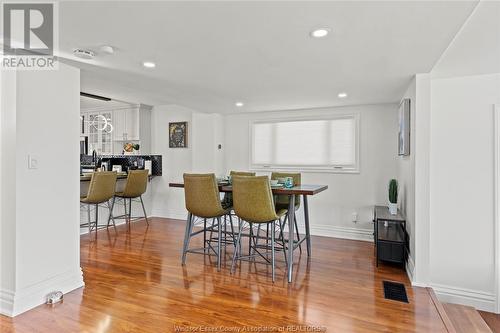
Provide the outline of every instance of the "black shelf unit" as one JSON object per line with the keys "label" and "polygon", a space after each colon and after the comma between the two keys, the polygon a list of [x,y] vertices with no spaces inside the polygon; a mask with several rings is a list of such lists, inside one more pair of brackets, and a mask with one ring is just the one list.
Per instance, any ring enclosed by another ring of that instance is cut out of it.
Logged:
{"label": "black shelf unit", "polygon": [[376,257],[376,265],[378,266],[379,261],[385,261],[400,264],[404,266],[407,260],[408,252],[409,237],[406,231],[406,219],[400,211],[395,215],[390,214],[388,207],[382,206],[374,206],[374,238]]}

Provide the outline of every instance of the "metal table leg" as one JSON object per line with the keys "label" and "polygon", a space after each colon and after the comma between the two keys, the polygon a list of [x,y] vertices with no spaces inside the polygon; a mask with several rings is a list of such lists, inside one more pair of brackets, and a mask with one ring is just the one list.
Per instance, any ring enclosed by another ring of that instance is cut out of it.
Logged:
{"label": "metal table leg", "polygon": [[289,226],[289,230],[288,251],[289,251],[288,256],[288,282],[290,283],[292,282],[293,262],[293,251],[295,246],[294,241],[294,228],[295,222],[294,218],[295,212],[295,195],[289,195],[288,219]]}
{"label": "metal table leg", "polygon": [[307,196],[305,195],[303,195],[304,210],[305,224],[306,237],[307,249],[307,255],[310,256],[311,256],[311,246],[310,229],[309,220],[308,203]]}

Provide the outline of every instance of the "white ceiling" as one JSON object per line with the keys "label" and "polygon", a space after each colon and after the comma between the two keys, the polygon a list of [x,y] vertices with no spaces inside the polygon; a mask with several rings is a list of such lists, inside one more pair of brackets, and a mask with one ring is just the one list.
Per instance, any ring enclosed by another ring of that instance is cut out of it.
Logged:
{"label": "white ceiling", "polygon": [[[60,52],[71,61],[77,61],[82,70],[82,91],[138,103],[152,104],[178,104],[206,112],[233,112],[290,109],[341,105],[395,102],[400,99],[413,74],[430,71],[476,5],[477,1],[411,2],[299,2],[295,1],[261,2],[190,2],[120,2],[73,1],[60,3]],[[97,58],[91,61],[83,61],[71,55],[73,48],[88,48],[97,52]],[[313,39],[308,36],[313,28],[329,26],[333,32],[324,39]],[[99,53],[99,46],[112,45],[116,51],[113,56]],[[142,67],[142,61],[154,61],[158,67],[151,70]],[[350,95],[342,101],[336,95],[343,90]],[[233,105],[237,101],[243,101],[246,106],[238,109]]]}
{"label": "white ceiling", "polygon": [[453,76],[466,76],[496,73],[500,73],[500,2],[496,1],[482,1],[476,8],[460,31],[459,35],[455,38],[436,65],[433,69],[433,78],[441,78]]}

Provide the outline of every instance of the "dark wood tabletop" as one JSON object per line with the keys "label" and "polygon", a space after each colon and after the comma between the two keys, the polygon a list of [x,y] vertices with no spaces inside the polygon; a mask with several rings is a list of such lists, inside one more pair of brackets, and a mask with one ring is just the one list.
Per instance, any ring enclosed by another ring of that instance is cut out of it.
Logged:
{"label": "dark wood tabletop", "polygon": [[[314,185],[305,184],[301,185],[298,185],[291,188],[277,187],[272,187],[272,191],[274,194],[295,195],[314,195],[321,192],[326,190],[329,187],[326,185]],[[232,192],[232,186],[225,184],[219,184],[219,192]],[[184,188],[184,183],[169,183],[169,187]]]}

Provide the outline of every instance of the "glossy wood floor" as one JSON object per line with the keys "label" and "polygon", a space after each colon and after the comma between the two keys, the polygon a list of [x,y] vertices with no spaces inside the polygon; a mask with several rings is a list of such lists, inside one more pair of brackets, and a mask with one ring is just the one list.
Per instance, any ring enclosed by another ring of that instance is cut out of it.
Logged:
{"label": "glossy wood floor", "polygon": [[481,316],[483,319],[487,324],[489,326],[493,333],[500,333],[500,314],[496,314],[482,311],[478,311]]}
{"label": "glossy wood floor", "polygon": [[[184,221],[154,218],[148,228],[144,222],[133,223],[130,233],[125,226],[119,226],[117,235],[113,230],[99,232],[98,241],[81,236],[81,260],[86,286],[66,295],[63,303],[52,307],[42,305],[13,319],[1,317],[0,326],[2,332],[175,332],[175,325],[185,328],[189,326],[226,327],[260,326],[275,327],[295,325],[312,325],[330,332],[444,332],[445,328],[426,289],[411,287],[403,270],[382,265],[375,267],[372,243],[320,237],[313,237],[313,254],[309,262],[304,254],[296,257],[293,283],[287,284],[282,256],[278,256],[277,282],[272,284],[269,267],[246,262],[239,266],[234,277],[229,272],[229,259],[221,272],[217,272],[214,258],[188,253],[187,266],[180,266],[180,253],[184,231]],[[400,281],[406,283],[410,304],[383,299],[382,280]]]}

